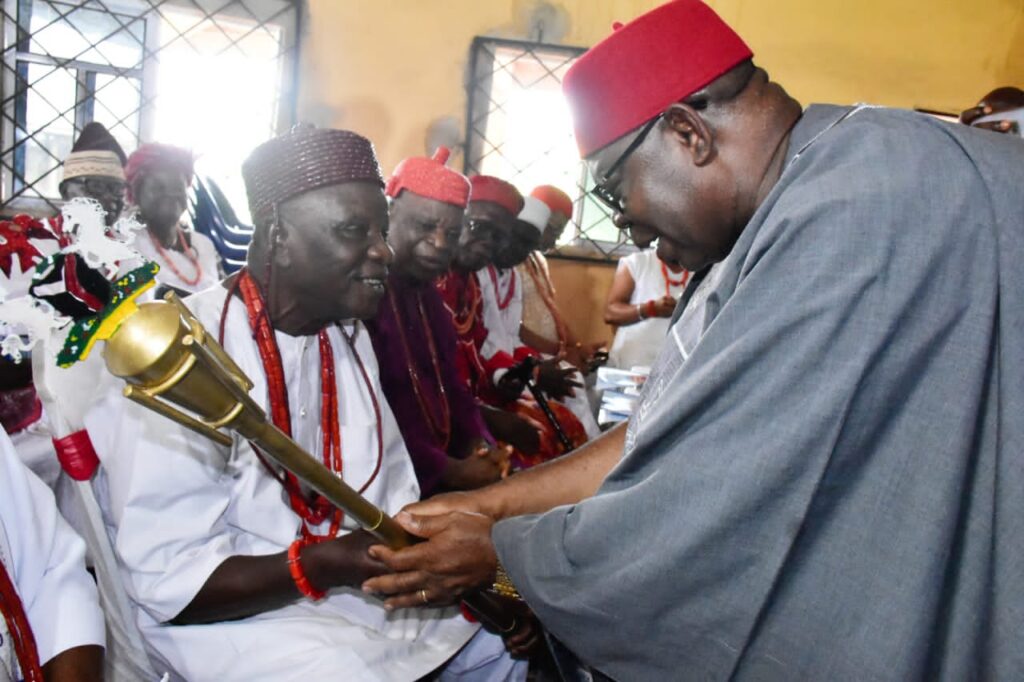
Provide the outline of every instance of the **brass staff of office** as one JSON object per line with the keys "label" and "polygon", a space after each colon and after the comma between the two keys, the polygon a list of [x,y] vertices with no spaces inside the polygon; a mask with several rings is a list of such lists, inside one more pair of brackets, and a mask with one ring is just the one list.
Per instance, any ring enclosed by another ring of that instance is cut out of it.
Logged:
{"label": "brass staff of office", "polygon": [[[253,383],[173,292],[163,301],[144,303],[126,317],[106,341],[104,356],[108,369],[126,382],[124,393],[128,398],[220,444],[230,446],[233,438],[221,429],[235,431],[259,448],[267,457],[299,478],[387,545],[396,549],[410,545],[416,540],[381,509],[372,504],[275,426],[263,410],[249,395]],[[515,618],[485,592],[466,596],[465,603],[487,626],[508,633],[516,627]]]}

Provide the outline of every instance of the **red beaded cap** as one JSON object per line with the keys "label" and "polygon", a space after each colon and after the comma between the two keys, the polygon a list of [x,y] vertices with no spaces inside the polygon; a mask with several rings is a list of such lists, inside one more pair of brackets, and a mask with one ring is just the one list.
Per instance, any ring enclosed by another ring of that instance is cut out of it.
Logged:
{"label": "red beaded cap", "polygon": [[470,178],[471,188],[470,201],[485,201],[498,204],[515,216],[522,210],[524,201],[523,197],[514,185],[494,176],[477,175]]}
{"label": "red beaded cap", "polygon": [[445,165],[450,155],[450,150],[442,146],[437,150],[432,158],[412,157],[401,162],[387,182],[385,190],[389,197],[396,198],[404,189],[420,196],[464,208],[467,204],[470,192],[470,181],[463,175]]}

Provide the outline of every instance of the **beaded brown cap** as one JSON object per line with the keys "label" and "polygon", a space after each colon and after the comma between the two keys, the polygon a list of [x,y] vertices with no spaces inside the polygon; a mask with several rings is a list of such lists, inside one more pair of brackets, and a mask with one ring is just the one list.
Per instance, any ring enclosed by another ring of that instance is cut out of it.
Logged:
{"label": "beaded brown cap", "polygon": [[300,194],[326,186],[357,181],[377,182],[383,189],[384,182],[372,143],[368,139],[349,131],[301,126],[268,141],[256,148],[242,165],[242,173],[246,188],[251,213],[254,220],[271,217],[275,205]]}

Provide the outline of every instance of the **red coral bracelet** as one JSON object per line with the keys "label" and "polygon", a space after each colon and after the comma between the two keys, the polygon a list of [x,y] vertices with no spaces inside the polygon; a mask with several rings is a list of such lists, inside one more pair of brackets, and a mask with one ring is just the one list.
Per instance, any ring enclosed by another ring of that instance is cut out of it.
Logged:
{"label": "red coral bracelet", "polygon": [[307,539],[301,538],[294,541],[290,546],[288,552],[288,558],[289,570],[292,578],[301,594],[314,601],[318,601],[322,599],[326,596],[326,591],[322,591],[318,590],[312,586],[305,574],[301,564],[300,555],[301,550],[306,546],[312,543]]}

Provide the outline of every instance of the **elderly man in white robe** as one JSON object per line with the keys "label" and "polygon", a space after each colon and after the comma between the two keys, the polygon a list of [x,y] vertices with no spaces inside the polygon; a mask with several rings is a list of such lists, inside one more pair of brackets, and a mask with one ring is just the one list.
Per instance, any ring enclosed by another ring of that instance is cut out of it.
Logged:
{"label": "elderly man in white robe", "polygon": [[[359,589],[361,581],[383,570],[365,551],[375,541],[323,498],[309,494],[296,478],[268,467],[248,443],[238,437],[231,448],[220,447],[126,401],[113,389],[86,421],[103,465],[100,477],[101,500],[142,632],[153,656],[187,681],[344,679],[411,682],[436,672],[441,680],[512,680],[525,678],[525,663],[510,659],[500,639],[466,620],[457,610],[392,611]],[[413,467],[381,388],[372,345],[360,320],[374,315],[384,291],[391,254],[383,238],[388,218],[379,167],[370,142],[352,132],[300,128],[258,147],[242,167],[256,228],[247,267],[217,287],[188,298],[189,307],[254,382],[252,394],[282,430],[374,504],[391,513],[420,496]]]}

